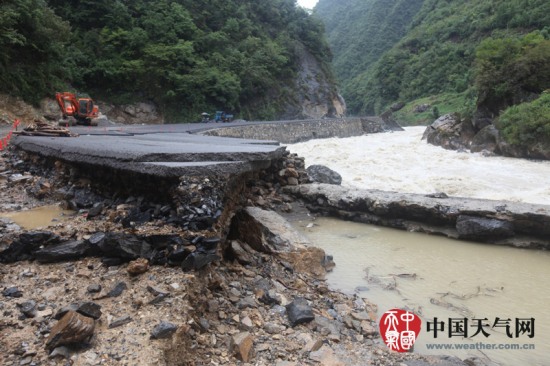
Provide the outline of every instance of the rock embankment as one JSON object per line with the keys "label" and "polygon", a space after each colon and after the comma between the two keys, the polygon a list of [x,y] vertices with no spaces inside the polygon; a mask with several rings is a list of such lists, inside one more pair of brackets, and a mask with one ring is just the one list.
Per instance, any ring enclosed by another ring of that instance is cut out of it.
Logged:
{"label": "rock embankment", "polygon": [[305,201],[311,211],[342,218],[348,220],[385,226],[411,231],[415,231],[447,236],[453,238],[520,247],[550,249],[550,206],[534,204],[453,197],[449,197],[443,193],[427,195],[399,193],[375,190],[360,190],[325,184],[308,184],[297,187],[284,187],[283,191]]}
{"label": "rock embankment", "polygon": [[550,160],[550,150],[543,144],[535,144],[531,146],[520,146],[512,145],[505,141],[496,127],[491,123],[487,122],[481,125],[475,125],[472,121],[462,118],[456,114],[447,114],[439,118],[426,128],[422,139],[426,139],[428,143],[451,150],[468,150],[472,152],[480,152],[486,155],[500,155],[519,158],[539,159]]}

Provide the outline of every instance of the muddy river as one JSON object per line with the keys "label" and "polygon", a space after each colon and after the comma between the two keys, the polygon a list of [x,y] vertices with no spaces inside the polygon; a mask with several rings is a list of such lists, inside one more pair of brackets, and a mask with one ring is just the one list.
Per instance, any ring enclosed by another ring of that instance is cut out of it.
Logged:
{"label": "muddy river", "polygon": [[[549,365],[550,346],[546,340],[550,333],[550,315],[547,311],[550,300],[550,292],[546,288],[545,282],[550,276],[550,252],[503,247],[447,239],[440,237],[318,217],[310,228],[312,221],[293,223],[315,244],[333,256],[336,266],[328,276],[329,285],[346,293],[355,293],[379,305],[379,315],[392,308],[411,309],[423,319],[423,329],[415,346],[415,352],[430,354],[451,354],[463,359],[474,356],[487,357],[503,365]],[[429,343],[447,344],[454,348],[474,345],[478,343],[512,346],[516,344],[534,344],[535,350],[477,350],[451,349],[439,350],[427,349]],[[526,333],[515,337],[515,318],[522,319],[535,318],[535,333],[533,339]],[[465,337],[454,334],[450,338],[447,331],[449,319],[468,319],[468,329]],[[435,339],[433,332],[426,332],[426,322],[434,322],[435,317],[445,322],[445,331],[438,333]],[[477,330],[477,319],[486,319],[490,326],[486,329],[489,337],[482,333],[472,336]],[[497,318],[510,320],[511,339],[506,333],[506,327],[491,327]]]}
{"label": "muddy river", "polygon": [[[550,300],[550,293],[545,284],[550,275],[550,252],[486,245],[325,218],[293,223],[315,244],[333,256],[337,266],[327,278],[331,286],[347,293],[355,293],[379,305],[379,316],[391,308],[409,309],[421,316],[424,324],[413,351],[428,354],[451,354],[463,359],[474,356],[489,359],[501,365],[549,365],[550,344],[546,341],[550,336],[550,315],[547,311]],[[442,191],[449,195],[550,204],[550,163],[455,152],[428,145],[420,140],[424,127],[413,127],[400,132],[341,139],[316,140],[287,146],[289,150],[305,157],[307,165],[322,164],[340,172],[345,186],[422,193]],[[444,322],[444,331],[439,331],[436,338],[433,330],[435,323],[441,328]],[[448,333],[449,325],[462,331]],[[433,329],[427,332],[428,321]]]}

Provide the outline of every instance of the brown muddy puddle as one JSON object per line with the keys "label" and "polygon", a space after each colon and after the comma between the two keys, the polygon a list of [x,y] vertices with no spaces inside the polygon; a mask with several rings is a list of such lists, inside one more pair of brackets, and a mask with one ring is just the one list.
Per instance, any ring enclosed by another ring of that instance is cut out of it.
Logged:
{"label": "brown muddy puddle", "polygon": [[[326,279],[330,286],[346,293],[354,293],[379,305],[378,317],[391,308],[411,309],[423,319],[422,330],[415,345],[415,352],[424,354],[453,355],[463,359],[475,356],[489,359],[501,365],[548,365],[550,329],[550,292],[547,286],[547,280],[550,276],[550,252],[504,247],[452,240],[446,238],[324,218],[313,221],[293,222],[295,227],[329,255],[333,255],[336,266]],[[528,319],[535,318],[535,332],[531,339],[527,333],[516,335],[516,319]],[[466,337],[461,333],[448,336],[449,321],[467,319],[467,330]],[[435,338],[433,332],[427,332],[427,322],[434,322],[435,317],[444,322],[445,330]],[[485,319],[482,324],[491,323],[485,328],[489,336],[480,333],[476,335],[478,319]],[[534,345],[535,349],[511,349],[525,344]],[[448,345],[445,349],[429,349],[435,343]],[[493,344],[504,349],[487,350]],[[505,324],[509,325],[511,337],[506,333]],[[498,316],[500,326],[493,327]]]}
{"label": "brown muddy puddle", "polygon": [[50,226],[65,220],[75,214],[73,211],[65,210],[56,205],[51,205],[49,206],[44,206],[28,210],[4,213],[0,213],[0,218],[7,218],[11,220],[22,228],[28,230],[37,229],[37,228]]}

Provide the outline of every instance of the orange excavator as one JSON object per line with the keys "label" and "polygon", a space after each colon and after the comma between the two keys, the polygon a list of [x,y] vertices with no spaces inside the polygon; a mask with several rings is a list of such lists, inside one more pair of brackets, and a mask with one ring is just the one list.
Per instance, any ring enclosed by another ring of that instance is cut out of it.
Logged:
{"label": "orange excavator", "polygon": [[67,117],[75,117],[77,124],[92,125],[92,119],[98,117],[99,113],[98,106],[94,104],[93,100],[90,98],[78,98],[74,93],[66,92],[56,92],[56,98],[63,115],[63,119],[67,119]]}

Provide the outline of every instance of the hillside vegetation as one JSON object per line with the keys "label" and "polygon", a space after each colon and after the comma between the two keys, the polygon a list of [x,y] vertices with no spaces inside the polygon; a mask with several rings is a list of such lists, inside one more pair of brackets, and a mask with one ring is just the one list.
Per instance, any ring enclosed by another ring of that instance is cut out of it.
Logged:
{"label": "hillside vegetation", "polygon": [[364,80],[378,59],[404,37],[413,18],[422,6],[423,0],[320,0],[315,9],[315,15],[324,21],[328,40],[334,56],[332,66],[341,86],[349,111],[357,113],[364,102]]}
{"label": "hillside vegetation", "polygon": [[[471,112],[476,103],[477,90],[472,88],[475,82],[476,49],[485,38],[492,37],[496,39],[513,39],[536,30],[541,30],[550,25],[550,3],[546,0],[494,0],[482,1],[460,0],[424,0],[420,2],[409,1],[405,7],[401,1],[352,1],[321,0],[315,11],[327,25],[328,38],[335,55],[335,72],[341,82],[344,95],[348,103],[348,111],[355,114],[370,114],[379,113],[396,101],[408,102],[419,98],[446,93],[458,94]],[[389,23],[400,29],[407,28],[405,35],[396,42],[394,33],[384,31]],[[366,47],[355,47],[357,42],[350,42],[348,36],[361,38]],[[338,63],[343,56],[349,64],[344,72]],[[393,46],[386,52],[374,52],[384,49],[376,44]],[[374,13],[380,10],[384,12],[373,20]],[[345,23],[348,30],[341,26],[332,26],[336,23]],[[416,13],[413,4],[420,7]],[[538,70],[531,70],[534,76]],[[534,92],[542,92],[540,87]],[[479,74],[477,79],[485,77]],[[368,7],[376,9],[371,12]]]}
{"label": "hillside vegetation", "polygon": [[148,100],[155,102],[169,120],[196,120],[200,112],[224,109],[246,118],[273,118],[285,113],[285,106],[296,102],[300,91],[295,82],[300,68],[299,55],[306,51],[320,63],[327,79],[331,78],[329,63],[331,59],[322,24],[296,5],[295,0],[172,0],[97,0],[3,0],[0,4],[0,91],[34,102],[45,96],[52,96],[55,90],[70,86],[104,100],[120,103]]}

